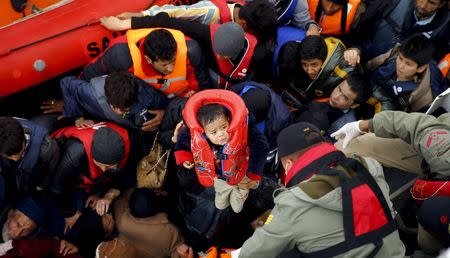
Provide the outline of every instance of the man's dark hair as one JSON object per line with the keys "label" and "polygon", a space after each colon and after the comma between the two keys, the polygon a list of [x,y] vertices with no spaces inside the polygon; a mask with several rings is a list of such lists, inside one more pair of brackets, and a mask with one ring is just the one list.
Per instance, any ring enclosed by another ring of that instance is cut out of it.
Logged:
{"label": "man's dark hair", "polygon": [[355,72],[352,73],[348,74],[345,78],[349,87],[353,93],[354,93],[358,96],[357,97],[354,102],[357,104],[362,104],[366,102],[371,95],[371,87],[367,80],[367,79],[363,74]]}
{"label": "man's dark hair", "polygon": [[300,57],[300,49],[301,43],[295,41],[291,41],[284,44],[280,49],[278,57],[278,71],[279,75],[282,79],[286,81],[290,81],[295,78],[296,74],[301,70]]}
{"label": "man's dark hair", "polygon": [[276,38],[277,28],[277,15],[275,7],[272,3],[267,0],[256,0],[248,3],[240,8],[239,13],[239,18],[245,20],[249,29],[255,32],[257,35],[258,40],[263,41],[271,40]]}
{"label": "man's dark hair", "polygon": [[222,116],[223,116],[228,119],[230,118],[230,115],[228,110],[223,106],[219,104],[208,104],[203,106],[198,110],[197,115],[197,119],[202,126],[203,127],[214,121]]}
{"label": "man's dark hair", "polygon": [[116,108],[125,109],[130,108],[137,98],[138,92],[138,78],[131,74],[127,72],[113,72],[107,76],[105,80],[105,95],[109,104]]}
{"label": "man's dark hair", "polygon": [[400,52],[403,56],[416,62],[418,66],[423,66],[421,65],[427,64],[431,61],[434,51],[434,47],[432,41],[421,34],[415,34],[404,41],[400,48]]}
{"label": "man's dark hair", "polygon": [[148,34],[144,41],[144,52],[153,62],[158,61],[167,61],[171,60],[175,57],[177,49],[177,44],[172,34],[167,30],[163,29],[155,30]]}
{"label": "man's dark hair", "polygon": [[306,38],[301,42],[300,52],[300,56],[302,60],[314,59],[315,58],[325,61],[325,60],[327,56],[327,47],[325,43],[324,39],[319,36],[317,36],[311,35],[311,36],[304,37]]}
{"label": "man's dark hair", "polygon": [[24,130],[20,123],[16,119],[9,117],[0,117],[0,154],[9,156],[17,154],[21,151],[25,142],[25,137]]}
{"label": "man's dark hair", "polygon": [[129,199],[129,206],[130,212],[133,217],[140,218],[145,218],[150,217],[155,215],[161,211],[161,203],[159,197],[151,189],[143,187],[144,188],[136,188],[132,193]]}

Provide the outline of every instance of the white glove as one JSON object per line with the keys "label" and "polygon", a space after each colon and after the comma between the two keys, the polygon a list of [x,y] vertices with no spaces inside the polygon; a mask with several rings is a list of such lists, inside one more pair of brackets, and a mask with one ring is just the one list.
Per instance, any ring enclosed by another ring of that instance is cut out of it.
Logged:
{"label": "white glove", "polygon": [[363,120],[361,120],[349,123],[346,124],[337,131],[332,134],[331,133],[331,137],[335,138],[336,140],[341,138],[345,136],[343,143],[343,148],[345,149],[350,142],[355,138],[362,134],[365,134],[359,128],[359,123]]}

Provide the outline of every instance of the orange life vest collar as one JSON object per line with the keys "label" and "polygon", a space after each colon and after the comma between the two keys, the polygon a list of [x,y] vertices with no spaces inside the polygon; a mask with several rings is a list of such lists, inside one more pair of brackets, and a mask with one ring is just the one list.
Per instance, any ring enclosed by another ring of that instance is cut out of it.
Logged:
{"label": "orange life vest collar", "polygon": [[[323,15],[316,20],[316,11],[321,0],[308,0],[309,11],[312,19],[318,22],[322,29],[322,34],[327,35],[340,35],[344,34],[341,29],[342,9],[337,12],[331,16]],[[349,31],[357,10],[361,2],[360,0],[349,0],[347,4],[347,16],[346,21],[345,32],[348,33]]]}
{"label": "orange life vest collar", "polygon": [[146,74],[143,66],[143,62],[146,62],[143,54],[137,44],[139,42],[143,39],[150,33],[155,30],[162,29],[160,28],[151,28],[147,29],[129,30],[126,34],[128,45],[133,63],[134,74],[145,81],[150,85],[168,95],[172,94],[175,95],[180,95],[188,88],[189,84],[187,77],[187,47],[185,37],[183,33],[177,30],[163,28],[170,32],[174,37],[177,44],[177,50],[174,71],[168,75],[163,75],[159,73],[150,74]]}

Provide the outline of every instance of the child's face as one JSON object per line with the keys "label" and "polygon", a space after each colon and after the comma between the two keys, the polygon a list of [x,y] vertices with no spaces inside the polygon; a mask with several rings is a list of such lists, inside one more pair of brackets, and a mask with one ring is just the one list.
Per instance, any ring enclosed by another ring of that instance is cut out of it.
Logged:
{"label": "child's face", "polygon": [[227,131],[227,130],[229,126],[229,122],[228,120],[225,116],[221,116],[212,122],[204,126],[205,134],[208,139],[214,144],[223,146],[227,143],[229,139],[229,135]]}
{"label": "child's face", "polygon": [[400,80],[412,80],[418,71],[418,64],[412,60],[408,58],[407,58],[402,54],[400,53],[397,58],[396,61],[396,68],[397,78]]}

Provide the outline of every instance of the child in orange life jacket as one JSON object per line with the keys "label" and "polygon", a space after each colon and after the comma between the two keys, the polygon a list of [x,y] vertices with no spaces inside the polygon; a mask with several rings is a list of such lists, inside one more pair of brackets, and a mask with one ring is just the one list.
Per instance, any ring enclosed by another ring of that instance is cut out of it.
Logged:
{"label": "child in orange life jacket", "polygon": [[[218,209],[224,209],[231,205],[234,212],[239,213],[242,209],[250,189],[255,189],[259,184],[268,152],[268,144],[264,135],[255,126],[250,125],[247,132],[246,109],[242,118],[243,123],[238,125],[235,131],[230,126],[232,118],[239,119],[239,114],[231,114],[224,106],[217,104],[207,104],[199,108],[196,117],[204,133],[196,134],[192,128],[183,128],[178,136],[175,155],[177,164],[189,169],[195,168],[200,182],[204,187],[215,187],[215,204]],[[188,101],[185,108],[191,108]],[[192,141],[187,139],[192,137]]]}

